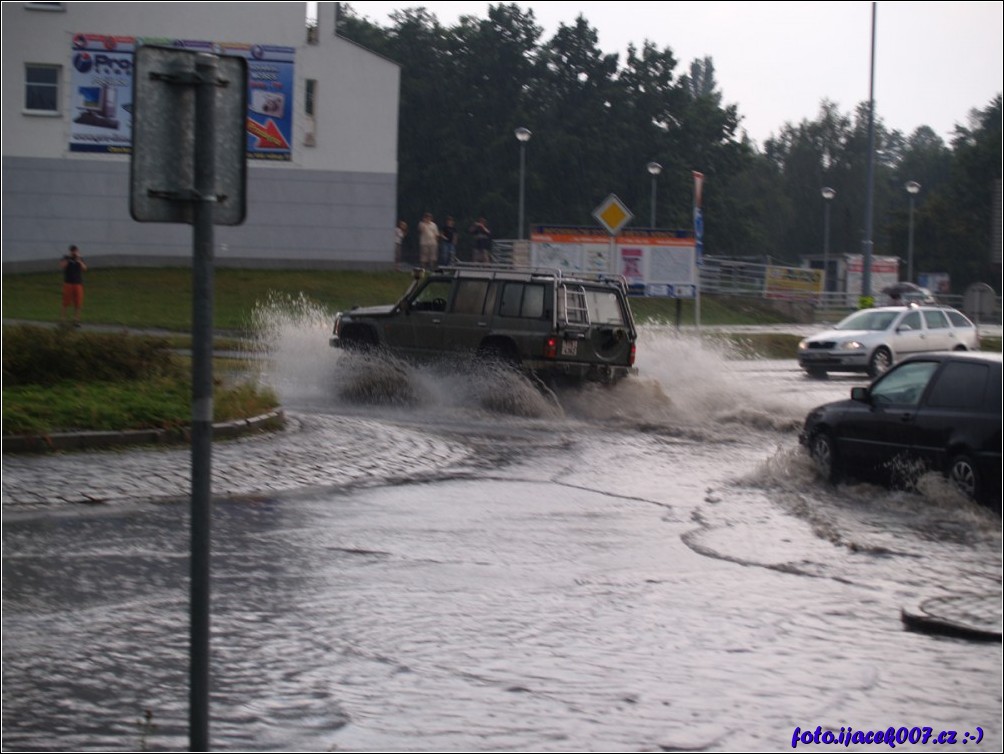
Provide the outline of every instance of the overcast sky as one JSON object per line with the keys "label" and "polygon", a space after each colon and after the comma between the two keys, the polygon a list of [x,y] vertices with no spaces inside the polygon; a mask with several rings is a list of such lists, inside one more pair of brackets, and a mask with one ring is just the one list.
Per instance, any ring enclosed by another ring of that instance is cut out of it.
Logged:
{"label": "overcast sky", "polygon": [[[517,2],[521,7],[532,9],[548,40],[561,23],[571,24],[580,12],[597,31],[603,51],[624,53],[630,42],[640,48],[645,39],[672,50],[678,61],[677,75],[687,72],[692,59],[711,55],[725,103],[737,105],[746,132],[760,144],[784,124],[817,117],[822,99],[833,100],[845,114],[869,98],[869,83],[872,3],[855,0],[848,2],[622,2]],[[1004,87],[1004,31],[1004,2],[877,2],[875,77],[876,114],[888,127],[910,134],[919,126],[928,125],[948,141],[956,124],[964,124],[971,108],[984,108]],[[462,13],[486,17],[489,2],[416,2],[363,0],[349,3],[360,14],[386,27],[392,10],[425,6],[445,25],[453,25]]]}

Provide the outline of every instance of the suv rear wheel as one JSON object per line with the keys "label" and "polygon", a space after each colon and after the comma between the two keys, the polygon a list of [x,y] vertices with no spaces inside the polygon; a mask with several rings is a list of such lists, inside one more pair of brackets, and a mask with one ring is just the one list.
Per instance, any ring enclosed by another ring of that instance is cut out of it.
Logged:
{"label": "suv rear wheel", "polygon": [[515,345],[510,342],[503,340],[489,340],[481,345],[478,350],[478,357],[483,361],[490,363],[515,369],[520,367],[520,360],[519,353]]}

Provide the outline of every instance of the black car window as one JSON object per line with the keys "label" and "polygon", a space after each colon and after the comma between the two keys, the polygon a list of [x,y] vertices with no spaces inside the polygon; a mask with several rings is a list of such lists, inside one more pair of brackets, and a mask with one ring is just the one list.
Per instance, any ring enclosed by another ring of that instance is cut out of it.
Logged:
{"label": "black car window", "polygon": [[933,408],[978,409],[982,403],[989,369],[985,364],[948,362],[939,373],[933,385],[927,404]]}
{"label": "black car window", "polygon": [[948,321],[943,312],[939,310],[925,310],[923,314],[926,324],[929,329],[939,329],[948,327]]}
{"label": "black car window", "polygon": [[946,313],[954,327],[959,328],[972,328],[974,327],[973,323],[966,318],[962,313],[954,310],[947,310]]}
{"label": "black car window", "polygon": [[939,362],[928,361],[907,362],[890,371],[872,386],[869,393],[874,404],[905,406],[917,406]]}
{"label": "black car window", "polygon": [[991,366],[989,376],[985,397],[985,410],[1000,417],[1002,408],[1002,367],[1000,363]]}

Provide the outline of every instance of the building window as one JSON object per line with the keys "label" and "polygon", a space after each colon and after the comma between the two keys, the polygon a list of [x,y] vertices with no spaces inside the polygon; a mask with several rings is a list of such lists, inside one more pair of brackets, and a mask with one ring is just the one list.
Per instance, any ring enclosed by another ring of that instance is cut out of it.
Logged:
{"label": "building window", "polygon": [[309,116],[315,116],[315,101],[317,84],[317,80],[311,79],[306,79],[305,84],[305,114]]}
{"label": "building window", "polygon": [[59,83],[61,72],[60,66],[36,64],[25,64],[25,110],[34,112],[59,113]]}

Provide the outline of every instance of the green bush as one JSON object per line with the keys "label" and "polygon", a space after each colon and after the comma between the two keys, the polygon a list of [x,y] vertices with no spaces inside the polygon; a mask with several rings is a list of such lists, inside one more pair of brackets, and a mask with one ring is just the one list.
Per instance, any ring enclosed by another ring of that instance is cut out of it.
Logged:
{"label": "green bush", "polygon": [[95,333],[63,328],[46,328],[27,326],[4,327],[2,371],[4,386],[42,385],[50,386],[63,382],[114,382],[182,376],[183,368],[171,351],[169,342],[164,338],[116,333]]}

